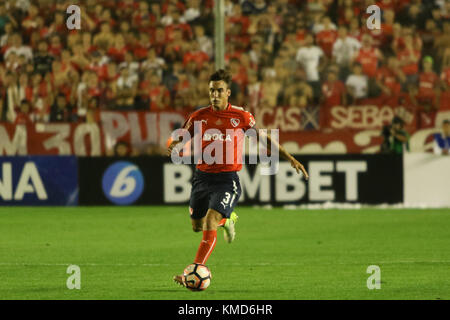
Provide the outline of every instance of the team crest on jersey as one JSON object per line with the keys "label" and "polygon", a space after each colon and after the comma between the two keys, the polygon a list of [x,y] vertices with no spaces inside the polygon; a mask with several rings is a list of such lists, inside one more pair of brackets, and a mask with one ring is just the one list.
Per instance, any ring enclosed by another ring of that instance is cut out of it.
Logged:
{"label": "team crest on jersey", "polygon": [[235,118],[231,118],[230,121],[233,127],[237,127],[239,125],[240,121],[240,119]]}

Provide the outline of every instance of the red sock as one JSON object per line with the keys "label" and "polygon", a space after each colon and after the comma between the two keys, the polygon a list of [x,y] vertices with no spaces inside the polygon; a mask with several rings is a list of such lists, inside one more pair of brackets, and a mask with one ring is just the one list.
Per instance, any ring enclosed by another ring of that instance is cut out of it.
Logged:
{"label": "red sock", "polygon": [[223,227],[225,224],[227,219],[225,218],[224,218],[219,222],[218,227]]}
{"label": "red sock", "polygon": [[207,260],[211,254],[215,246],[217,237],[217,231],[215,230],[205,230],[207,231],[203,231],[203,238],[198,249],[194,262],[195,263],[201,264],[205,264]]}

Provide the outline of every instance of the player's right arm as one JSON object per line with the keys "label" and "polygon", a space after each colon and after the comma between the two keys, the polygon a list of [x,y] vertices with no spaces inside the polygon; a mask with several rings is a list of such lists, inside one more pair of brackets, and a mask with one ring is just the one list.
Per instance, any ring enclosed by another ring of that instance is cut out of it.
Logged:
{"label": "player's right arm", "polygon": [[[194,134],[194,127],[193,122],[194,124],[194,118],[192,114],[187,121],[183,124],[182,129],[187,130],[190,136],[190,138],[191,140]],[[172,151],[179,143],[183,142],[187,143],[189,141],[183,141],[184,139],[183,140],[184,136],[180,137],[176,140],[172,140],[169,145],[166,154],[167,156],[171,156]]]}

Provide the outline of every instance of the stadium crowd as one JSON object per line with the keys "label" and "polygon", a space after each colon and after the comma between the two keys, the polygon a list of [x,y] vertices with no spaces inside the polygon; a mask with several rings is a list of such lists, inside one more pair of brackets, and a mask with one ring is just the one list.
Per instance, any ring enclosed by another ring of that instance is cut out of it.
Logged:
{"label": "stadium crowd", "polygon": [[[76,2],[81,8],[81,30],[68,30],[66,9],[73,1],[47,0],[1,0],[0,5],[0,120],[18,124],[33,122],[49,122],[96,121],[95,110],[192,110],[209,104],[205,83],[214,69],[213,33],[214,25],[213,0],[81,0]],[[225,0],[226,64],[233,74],[232,103],[252,108],[288,106],[302,108],[310,107],[322,109],[335,105],[359,105],[369,101],[393,105],[407,103],[424,112],[435,112],[440,108],[449,108],[450,80],[450,1],[392,0],[316,0]],[[382,9],[381,29],[368,30],[366,8],[374,3]]]}

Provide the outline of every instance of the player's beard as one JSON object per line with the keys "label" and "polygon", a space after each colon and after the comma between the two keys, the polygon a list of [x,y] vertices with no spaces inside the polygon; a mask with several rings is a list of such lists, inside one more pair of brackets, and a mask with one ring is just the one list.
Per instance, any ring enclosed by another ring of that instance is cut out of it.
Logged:
{"label": "player's beard", "polygon": [[225,110],[227,105],[228,105],[228,101],[227,100],[223,100],[217,99],[212,101],[212,106],[215,111],[218,111]]}

